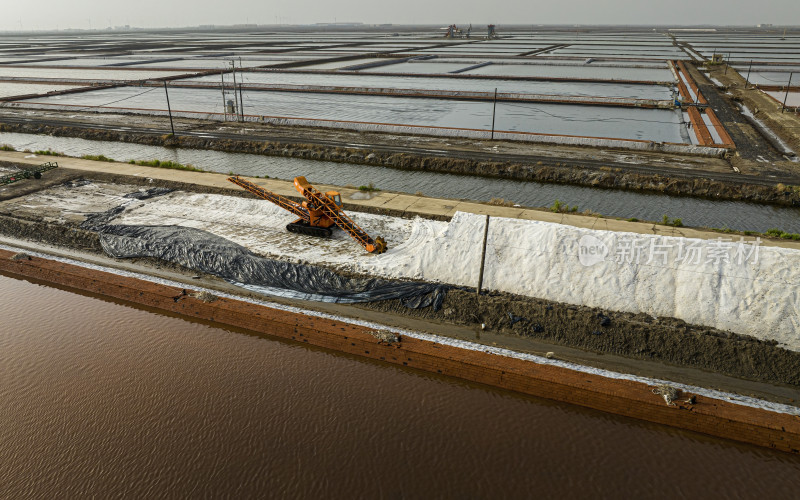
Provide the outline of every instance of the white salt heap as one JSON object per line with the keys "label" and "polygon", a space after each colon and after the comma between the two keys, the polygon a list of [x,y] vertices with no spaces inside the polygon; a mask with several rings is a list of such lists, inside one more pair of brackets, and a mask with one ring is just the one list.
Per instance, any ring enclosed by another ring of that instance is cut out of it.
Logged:
{"label": "white salt heap", "polygon": [[[584,229],[560,224],[517,219],[490,218],[485,265],[484,288],[568,303],[619,311],[679,318],[687,322],[778,341],[790,349],[800,350],[800,296],[800,251],[755,245],[738,241],[704,240]],[[337,232],[328,240],[287,233],[284,226],[295,217],[268,202],[215,195],[173,194],[132,204],[114,223],[126,224],[174,224],[204,229],[229,239],[264,255],[331,266],[341,269],[394,278],[413,278],[474,287],[478,282],[485,216],[458,212],[449,223],[418,218],[413,220],[350,212],[351,217],[373,237],[384,236],[390,249],[383,255],[370,255],[345,233]]]}

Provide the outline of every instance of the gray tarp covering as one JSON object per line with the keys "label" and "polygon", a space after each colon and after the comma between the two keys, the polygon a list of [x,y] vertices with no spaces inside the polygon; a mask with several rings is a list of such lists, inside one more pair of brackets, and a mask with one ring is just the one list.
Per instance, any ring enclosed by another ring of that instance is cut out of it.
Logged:
{"label": "gray tarp covering", "polygon": [[436,311],[441,307],[447,287],[431,283],[394,281],[372,278],[349,278],[323,268],[274,260],[259,256],[244,247],[224,238],[199,229],[176,226],[135,226],[109,224],[125,207],[120,205],[106,212],[92,215],[84,222],[83,227],[100,233],[100,241],[105,252],[115,258],[149,257],[159,259],[200,272],[215,275],[235,284],[275,295],[338,303],[368,302],[400,298],[405,306],[412,308],[422,308],[432,305]]}

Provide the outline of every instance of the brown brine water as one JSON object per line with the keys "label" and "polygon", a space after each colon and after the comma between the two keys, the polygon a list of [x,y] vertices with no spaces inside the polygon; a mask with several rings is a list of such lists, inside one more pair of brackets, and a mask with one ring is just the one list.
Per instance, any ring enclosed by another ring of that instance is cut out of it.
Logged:
{"label": "brown brine water", "polygon": [[182,318],[0,275],[0,498],[165,497],[333,497],[388,498],[605,497],[656,497],[795,498],[800,490],[800,457],[748,446],[495,389]]}

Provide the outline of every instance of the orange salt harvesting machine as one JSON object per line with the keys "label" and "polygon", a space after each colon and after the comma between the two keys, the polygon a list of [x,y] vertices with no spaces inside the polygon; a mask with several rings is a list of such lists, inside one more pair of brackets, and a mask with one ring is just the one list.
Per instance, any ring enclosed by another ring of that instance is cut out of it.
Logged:
{"label": "orange salt harvesting machine", "polygon": [[379,237],[373,239],[348,216],[342,210],[342,204],[340,192],[330,191],[323,193],[311,186],[305,178],[301,176],[294,179],[294,185],[297,191],[307,199],[300,204],[286,197],[276,194],[238,176],[231,176],[228,180],[262,199],[267,200],[296,215],[300,218],[286,226],[288,231],[301,234],[322,237],[331,237],[333,227],[337,227],[348,233],[369,252],[379,254],[385,252],[387,247],[383,238]]}

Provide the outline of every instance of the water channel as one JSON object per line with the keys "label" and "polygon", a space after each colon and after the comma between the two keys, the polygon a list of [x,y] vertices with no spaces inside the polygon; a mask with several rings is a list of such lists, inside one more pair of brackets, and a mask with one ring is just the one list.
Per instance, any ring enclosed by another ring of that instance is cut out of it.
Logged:
{"label": "water channel", "polygon": [[[300,175],[306,176],[312,183],[346,186],[358,186],[372,183],[380,189],[408,193],[422,193],[429,197],[486,201],[499,197],[530,208],[551,206],[556,199],[582,211],[587,209],[608,216],[658,221],[666,214],[671,218],[681,218],[684,225],[762,231],[775,227],[792,232],[800,232],[800,208],[778,207],[743,202],[723,201],[609,190],[585,187],[400,170],[383,167],[191,149],[177,149],[125,143],[14,133],[0,133],[0,144],[8,144],[19,150],[28,149],[32,151],[50,149],[74,156],[102,154],[119,161],[159,159],[194,165],[209,171],[276,178],[289,180]],[[42,161],[53,159],[42,156]]]}

